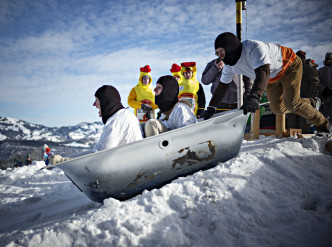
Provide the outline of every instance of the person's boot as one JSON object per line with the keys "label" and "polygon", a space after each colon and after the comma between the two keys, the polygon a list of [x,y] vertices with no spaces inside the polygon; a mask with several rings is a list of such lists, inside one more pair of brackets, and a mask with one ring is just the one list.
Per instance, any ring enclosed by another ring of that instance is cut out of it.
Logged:
{"label": "person's boot", "polygon": [[[316,97],[312,98],[308,98],[310,99],[311,106],[316,110],[319,111],[320,105],[321,107],[321,102],[320,98]],[[315,126],[308,121],[310,120],[306,120],[307,124],[311,126],[311,127]]]}
{"label": "person's boot", "polygon": [[317,133],[316,134],[316,135],[321,136],[331,137],[332,135],[332,128],[331,124],[330,124],[328,119],[327,118],[324,124],[320,126],[316,126]]}
{"label": "person's boot", "polygon": [[316,97],[314,98],[310,98],[311,103],[312,107],[316,109],[318,112],[321,105],[321,101],[320,98]]}

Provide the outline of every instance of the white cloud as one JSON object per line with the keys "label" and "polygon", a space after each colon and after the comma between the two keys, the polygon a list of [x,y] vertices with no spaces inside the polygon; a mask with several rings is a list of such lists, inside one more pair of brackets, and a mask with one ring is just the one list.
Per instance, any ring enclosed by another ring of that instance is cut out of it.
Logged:
{"label": "white cloud", "polygon": [[[63,3],[55,2],[41,2],[1,1],[0,20],[0,87],[0,98],[5,104],[0,104],[0,111],[9,102],[14,103],[30,104],[37,108],[41,106],[39,113],[43,114],[42,102],[47,102],[53,113],[60,119],[67,114],[63,121],[71,121],[81,122],[95,117],[95,113],[91,107],[94,91],[103,84],[112,84],[117,87],[125,105],[130,89],[138,82],[139,68],[147,64],[151,65],[154,84],[160,75],[168,74],[172,63],[180,63],[186,61],[197,61],[199,79],[207,62],[214,58],[214,39],[220,33],[226,31],[235,32],[235,2],[205,1],[102,1],[97,4],[83,1]],[[280,1],[271,3],[261,0],[247,1],[247,17],[243,11],[243,37],[279,43],[291,47],[295,50],[301,49],[306,51],[308,56],[321,63],[327,50],[331,50],[331,1]],[[210,97],[209,88],[204,86],[207,98]],[[69,116],[82,116],[68,120]]]}

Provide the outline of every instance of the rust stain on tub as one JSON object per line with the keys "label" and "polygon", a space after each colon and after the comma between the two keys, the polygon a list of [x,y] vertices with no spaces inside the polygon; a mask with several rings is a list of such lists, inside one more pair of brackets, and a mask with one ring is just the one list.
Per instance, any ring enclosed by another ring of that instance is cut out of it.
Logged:
{"label": "rust stain on tub", "polygon": [[181,169],[185,167],[212,160],[215,158],[216,150],[214,143],[212,140],[211,140],[189,147],[183,148],[178,151],[179,154],[183,155],[173,160],[172,161],[172,169],[177,169],[175,170]]}

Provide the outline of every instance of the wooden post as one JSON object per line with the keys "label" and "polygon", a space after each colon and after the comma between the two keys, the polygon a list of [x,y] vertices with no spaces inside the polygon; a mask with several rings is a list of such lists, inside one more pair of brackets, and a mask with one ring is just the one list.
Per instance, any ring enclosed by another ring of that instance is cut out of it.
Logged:
{"label": "wooden post", "polygon": [[325,147],[329,152],[332,156],[332,140],[330,140],[326,143]]}
{"label": "wooden post", "polygon": [[279,137],[284,137],[286,133],[285,122],[285,114],[281,114],[283,115],[276,115],[276,137],[281,138]]}
{"label": "wooden post", "polygon": [[251,114],[251,120],[250,137],[252,139],[257,139],[259,138],[260,124],[260,111],[259,109],[255,111],[257,112]]}

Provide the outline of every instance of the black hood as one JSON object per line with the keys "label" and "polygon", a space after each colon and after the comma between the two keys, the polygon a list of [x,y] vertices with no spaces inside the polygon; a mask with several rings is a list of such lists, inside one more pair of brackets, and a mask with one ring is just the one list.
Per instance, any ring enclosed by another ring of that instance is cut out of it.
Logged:
{"label": "black hood", "polygon": [[117,90],[117,89],[112,86],[106,85],[105,85],[101,87],[96,91],[95,96],[96,97],[98,98],[100,102],[102,119],[103,123],[105,124],[110,117],[116,113],[116,112],[124,107],[121,102],[121,98]]}
{"label": "black hood", "polygon": [[216,38],[215,43],[215,49],[222,48],[224,48],[226,53],[224,58],[223,61],[226,65],[228,65],[232,66],[236,64],[240,57],[242,52],[242,44],[240,41],[233,33],[226,32],[221,34]]}
{"label": "black hood", "polygon": [[162,85],[163,89],[161,93],[161,94],[155,96],[155,102],[158,106],[160,110],[162,113],[169,110],[178,102],[179,86],[178,82],[177,81],[173,76],[168,75],[160,77],[156,83]]}

